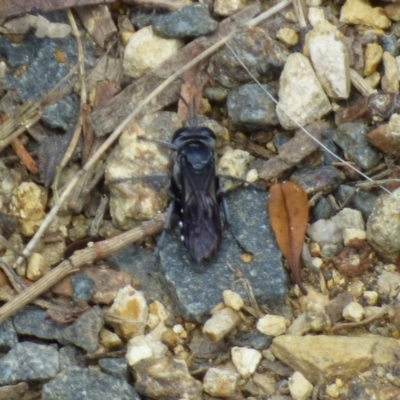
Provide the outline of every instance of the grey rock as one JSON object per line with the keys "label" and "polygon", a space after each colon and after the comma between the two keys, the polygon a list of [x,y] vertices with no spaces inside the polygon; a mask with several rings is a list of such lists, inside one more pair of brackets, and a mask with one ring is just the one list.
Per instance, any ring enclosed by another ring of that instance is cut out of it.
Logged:
{"label": "grey rock", "polygon": [[334,215],[335,211],[332,206],[331,204],[326,198],[322,197],[317,203],[315,207],[313,209],[312,213],[315,221],[322,219],[328,219]]}
{"label": "grey rock", "polygon": [[59,324],[48,318],[46,318],[46,311],[43,310],[37,307],[29,307],[29,306],[16,313],[13,320],[15,329],[19,335],[25,335],[47,340],[58,340],[61,336],[61,332],[65,329],[65,325]]}
{"label": "grey rock", "polygon": [[12,348],[18,343],[18,337],[12,322],[11,319],[9,319],[0,324],[0,352],[7,352]]}
{"label": "grey rock", "polygon": [[195,3],[194,4],[190,4],[182,8],[178,11],[156,16],[152,20],[152,26],[155,33],[161,37],[170,38],[183,38],[203,36],[213,32],[217,29],[218,23],[211,17],[206,5]]}
{"label": "grey rock", "polygon": [[129,373],[127,361],[124,359],[105,358],[100,360],[99,361],[99,366],[103,372],[122,380],[129,381]]}
{"label": "grey rock", "polygon": [[[222,300],[222,291],[226,289],[232,289],[232,283],[235,279],[235,275],[229,266],[239,269],[248,281],[259,304],[265,304],[272,309],[283,303],[285,297],[287,282],[287,276],[282,264],[282,257],[274,238],[266,211],[267,197],[265,193],[250,188],[229,193],[226,197],[230,213],[232,227],[240,242],[255,255],[252,263],[246,264],[240,261],[241,252],[228,230],[224,231],[220,250],[216,258],[205,262],[201,265],[194,265],[190,258],[186,249],[176,235],[172,234],[167,235],[160,254],[163,285],[171,300],[176,315],[181,315],[184,319],[193,321],[204,322],[207,318],[211,309]],[[244,286],[239,284],[234,288],[245,300],[247,296]]]}
{"label": "grey rock", "polygon": [[73,292],[73,297],[74,301],[88,301],[92,298],[94,291],[94,287],[95,285],[93,279],[88,276],[84,274],[76,274],[71,277],[72,288]]}
{"label": "grey rock", "polygon": [[147,26],[151,25],[152,20],[157,14],[154,10],[148,11],[140,9],[135,8],[130,15],[130,19],[135,28],[140,29]]}
{"label": "grey rock", "polygon": [[102,309],[98,306],[94,306],[83,314],[71,325],[65,328],[62,334],[62,339],[68,343],[71,343],[78,347],[82,348],[88,352],[93,352],[97,350],[99,346],[98,335],[104,324],[104,317]]}
{"label": "grey rock", "polygon": [[[343,159],[343,155],[339,148],[334,141],[335,130],[329,128],[322,131],[321,140],[321,142],[332,152],[336,155],[342,157]],[[323,164],[326,165],[330,165],[334,162],[335,162],[339,161],[334,156],[323,149],[321,147],[320,151],[323,157]]]}
{"label": "grey rock", "polygon": [[343,245],[340,243],[329,243],[321,246],[321,257],[327,259],[331,258],[340,254],[340,253],[343,249]]}
{"label": "grey rock", "polygon": [[274,134],[273,141],[274,146],[279,152],[280,147],[289,142],[292,138],[292,136],[287,135],[283,133],[278,132],[275,136]]}
{"label": "grey rock", "polygon": [[[36,101],[51,90],[61,79],[67,75],[70,70],[77,62],[77,56],[76,41],[71,35],[62,39],[46,38],[40,39],[35,37],[34,33],[29,33],[24,36],[24,41],[17,46],[9,41],[5,35],[0,37],[0,52],[10,68],[5,78],[4,89],[7,90],[13,88],[17,89],[23,101],[30,99]],[[82,40],[84,51],[86,68],[93,66],[95,61],[93,57],[94,44],[89,35],[83,35]],[[54,56],[56,51],[60,51],[65,55],[66,63],[59,63]],[[30,66],[27,70],[20,74],[15,74],[16,69],[24,65]],[[50,13],[47,17],[51,19]]]}
{"label": "grey rock", "polygon": [[399,54],[399,46],[397,41],[397,37],[393,35],[379,35],[378,38],[379,42],[383,49],[385,51],[389,52],[393,57],[397,57]]}
{"label": "grey rock", "polygon": [[50,340],[56,340],[62,344],[73,344],[89,352],[93,352],[97,350],[99,345],[98,340],[98,334],[104,323],[103,313],[100,307],[94,306],[83,314],[72,324],[68,326],[56,323],[50,319],[46,318],[46,312],[36,307],[26,307],[15,315],[14,320],[14,325],[18,334],[32,336],[43,339]]}
{"label": "grey rock", "polygon": [[42,396],[42,400],[116,400],[141,400],[136,391],[125,381],[100,372],[78,367],[73,367],[60,373],[56,377],[43,386]]}
{"label": "grey rock", "polygon": [[339,186],[345,179],[345,175],[333,166],[320,166],[322,167],[311,168],[307,168],[296,171],[292,174],[290,180],[300,185],[306,191],[308,195],[312,195],[318,192],[322,192],[326,194],[331,192]]}
{"label": "grey rock", "polygon": [[206,87],[204,90],[204,97],[209,100],[216,102],[222,103],[223,102],[227,99],[228,93],[228,89],[225,88],[221,86],[216,86],[218,87]]}
{"label": "grey rock", "polygon": [[[140,282],[140,289],[143,293],[148,304],[156,300],[161,302],[166,306],[167,295],[160,282],[159,276],[156,272],[154,267],[152,264],[152,252],[150,251],[131,246],[127,246],[107,259],[110,267],[116,270],[130,273],[132,276]],[[135,263],[131,261],[135,259]]]}
{"label": "grey rock", "polygon": [[[279,124],[275,109],[275,104],[272,100],[258,84],[247,84],[231,90],[228,95],[227,106],[228,114],[236,128],[248,131],[261,130]],[[277,95],[276,90],[269,85],[262,85],[264,89],[276,99]]]}
{"label": "grey rock", "polygon": [[55,129],[60,129],[66,132],[72,129],[75,124],[79,114],[80,101],[77,95],[72,94],[50,105],[44,109],[42,117],[42,121],[50,128]]}
{"label": "grey rock", "polygon": [[[268,36],[264,30],[257,28],[245,28],[237,33],[230,39],[228,43],[255,77],[263,83],[273,80],[278,78],[280,73],[289,53],[285,46]],[[208,73],[225,87],[234,87],[241,83],[251,82],[252,79],[236,58],[228,47],[225,47],[212,57],[211,57],[208,69]]]}
{"label": "grey rock", "polygon": [[399,212],[400,204],[400,189],[397,189],[389,195],[382,195],[377,201],[373,211],[368,220],[367,225],[367,239],[370,245],[387,261],[395,262],[396,259],[400,250],[400,216]]}
{"label": "grey rock", "polygon": [[58,352],[54,346],[49,346],[28,342],[23,342],[15,345],[0,361],[0,385],[8,385],[17,383],[23,381],[32,382],[30,383],[44,382],[54,377],[59,371],[59,356]]}
{"label": "grey rock", "polygon": [[370,191],[358,191],[353,187],[345,185],[340,185],[337,191],[337,198],[341,204],[348,204],[352,208],[359,210],[363,215],[364,219],[367,220],[371,214],[379,197],[377,193]]}
{"label": "grey rock", "polygon": [[372,168],[378,164],[380,160],[379,152],[369,146],[366,140],[367,128],[365,124],[358,122],[349,122],[339,126],[336,131],[334,138],[335,141],[350,157],[354,161],[363,169],[368,169]]}
{"label": "grey rock", "polygon": [[232,342],[232,345],[242,347],[248,347],[253,348],[257,350],[262,350],[266,349],[271,345],[273,337],[269,336],[263,334],[257,330],[252,330],[250,331],[243,331],[238,333],[231,342]]}
{"label": "grey rock", "polygon": [[68,345],[63,347],[59,350],[60,370],[63,370],[73,366],[84,367],[85,365],[84,355],[83,351],[72,345]]}

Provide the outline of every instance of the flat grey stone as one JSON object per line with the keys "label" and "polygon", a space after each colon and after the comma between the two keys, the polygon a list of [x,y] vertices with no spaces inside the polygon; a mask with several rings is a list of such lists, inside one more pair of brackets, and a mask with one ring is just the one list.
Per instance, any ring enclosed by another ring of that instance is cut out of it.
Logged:
{"label": "flat grey stone", "polygon": [[50,381],[43,386],[42,395],[42,400],[121,400],[140,400],[139,396],[132,386],[123,380],[111,376],[102,372],[87,369],[87,368],[72,367],[63,371]]}
{"label": "flat grey stone", "polygon": [[18,343],[18,339],[17,334],[14,327],[11,319],[9,319],[0,324],[0,352],[7,352],[12,348]]}
{"label": "flat grey stone", "polygon": [[178,11],[156,16],[152,20],[152,26],[155,33],[160,36],[167,38],[176,38],[197,37],[209,34],[216,30],[218,26],[218,22],[211,17],[206,5],[197,3],[193,3],[182,8]]}
{"label": "flat grey stone", "polygon": [[366,170],[372,168],[378,164],[380,160],[379,152],[373,148],[367,143],[366,136],[368,129],[365,124],[358,122],[349,122],[343,124],[338,127],[334,136],[335,142],[348,154],[351,159],[357,163],[359,167]]}
{"label": "flat grey stone", "polygon": [[108,374],[114,377],[124,380],[128,382],[129,380],[129,373],[127,361],[124,359],[109,358],[99,359],[99,366],[103,372]]}
{"label": "flat grey stone", "polygon": [[44,382],[54,377],[59,371],[59,355],[57,349],[53,346],[40,345],[32,342],[23,342],[15,345],[0,361],[0,385],[7,385],[14,384],[19,382],[26,381],[31,383]]}
{"label": "flat grey stone", "polygon": [[[161,264],[161,278],[164,283],[163,287],[168,293],[174,308],[175,315],[180,315],[186,320],[204,322],[209,316],[210,310],[217,304],[222,301],[222,291],[226,289],[235,289],[246,301],[248,297],[242,281],[247,280],[252,289],[256,300],[261,304],[273,309],[284,302],[288,280],[282,262],[282,256],[276,244],[274,235],[271,229],[266,209],[268,195],[264,192],[250,189],[239,189],[226,196],[233,230],[243,246],[254,254],[254,259],[251,263],[246,264],[240,260],[242,253],[228,230],[224,230],[221,247],[216,258],[205,262],[199,266],[194,265],[190,258],[186,249],[177,236],[177,232],[167,235],[160,254]],[[243,280],[238,283],[235,271],[241,272]]]}

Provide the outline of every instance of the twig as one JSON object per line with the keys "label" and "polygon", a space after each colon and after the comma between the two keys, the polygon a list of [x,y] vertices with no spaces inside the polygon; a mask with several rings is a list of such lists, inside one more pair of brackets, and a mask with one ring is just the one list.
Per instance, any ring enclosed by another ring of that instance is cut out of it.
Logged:
{"label": "twig", "polygon": [[363,188],[365,189],[388,184],[393,183],[400,183],[400,179],[390,178],[389,179],[375,180],[377,181],[369,182],[370,181],[363,182],[359,182],[355,184],[355,187],[359,188]]}
{"label": "twig", "polygon": [[83,250],[77,251],[69,258],[62,262],[27,289],[20,293],[10,301],[0,308],[0,324],[20,309],[31,302],[62,279],[66,276],[79,270],[81,266],[92,262],[98,259],[102,259],[111,255],[128,244],[157,233],[162,230],[165,220],[165,214],[161,214],[150,221],[144,222],[139,226],[110,239],[98,242]]}
{"label": "twig", "polygon": [[342,323],[334,325],[331,329],[332,333],[338,330],[352,328],[366,325],[384,316],[390,310],[391,306],[392,305],[384,305],[380,311],[374,314],[370,317],[361,321],[357,322],[349,323]]}
{"label": "twig", "polygon": [[78,118],[72,138],[67,150],[59,166],[58,166],[56,175],[52,187],[56,203],[59,201],[58,193],[57,189],[60,176],[63,169],[67,164],[72,156],[77,145],[81,134],[83,123],[83,117],[86,115],[85,110],[87,99],[85,80],[84,54],[79,31],[71,9],[67,9],[67,13],[72,29],[73,33],[76,38],[78,51],[78,60],[80,80],[81,87],[80,94],[80,109]]}
{"label": "twig", "polygon": [[14,151],[22,162],[30,172],[35,174],[38,172],[38,168],[35,161],[34,160],[21,142],[18,138],[16,138],[11,141],[11,145]]}
{"label": "twig", "polygon": [[350,68],[350,78],[351,82],[356,89],[365,97],[367,97],[377,92],[377,91],[370,86],[365,79],[362,78],[354,69]]}
{"label": "twig", "polygon": [[69,92],[70,88],[75,84],[74,78],[65,88],[61,89],[61,86],[67,82],[76,71],[77,67],[75,66],[70,71],[62,80],[53,87],[49,93],[44,96],[42,100],[36,103],[29,101],[26,102],[18,108],[17,112],[14,118],[8,120],[0,126],[0,151],[10,144],[12,140],[16,138],[23,133],[30,127],[34,125],[41,117],[43,108],[48,105],[62,98],[65,94]]}
{"label": "twig", "polygon": [[295,14],[297,18],[298,23],[301,29],[302,28],[306,28],[308,24],[306,14],[307,8],[305,4],[304,0],[293,0],[293,6]]}

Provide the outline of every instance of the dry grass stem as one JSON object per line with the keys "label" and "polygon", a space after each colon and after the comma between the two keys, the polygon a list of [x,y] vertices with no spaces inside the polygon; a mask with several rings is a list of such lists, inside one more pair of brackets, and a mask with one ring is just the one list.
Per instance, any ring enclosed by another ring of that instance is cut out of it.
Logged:
{"label": "dry grass stem", "polygon": [[165,214],[160,214],[152,220],[143,223],[139,226],[121,234],[113,238],[98,242],[83,250],[77,251],[69,258],[61,263],[28,288],[20,293],[2,307],[0,309],[0,324],[20,309],[31,302],[66,276],[70,274],[78,271],[81,266],[91,263],[98,259],[102,259],[111,255],[125,246],[130,243],[135,242],[145,237],[153,235],[162,230],[165,220]]}

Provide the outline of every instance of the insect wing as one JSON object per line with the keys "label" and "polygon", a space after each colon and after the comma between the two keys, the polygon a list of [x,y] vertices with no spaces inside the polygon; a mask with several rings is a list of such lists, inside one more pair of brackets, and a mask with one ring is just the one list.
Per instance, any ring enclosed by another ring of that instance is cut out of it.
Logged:
{"label": "insect wing", "polygon": [[192,259],[198,262],[213,257],[217,252],[220,246],[222,230],[217,197],[216,192],[215,162],[211,159],[202,169],[196,169],[188,162],[183,160],[182,164],[183,204],[182,218],[183,226],[182,230],[185,245]]}

